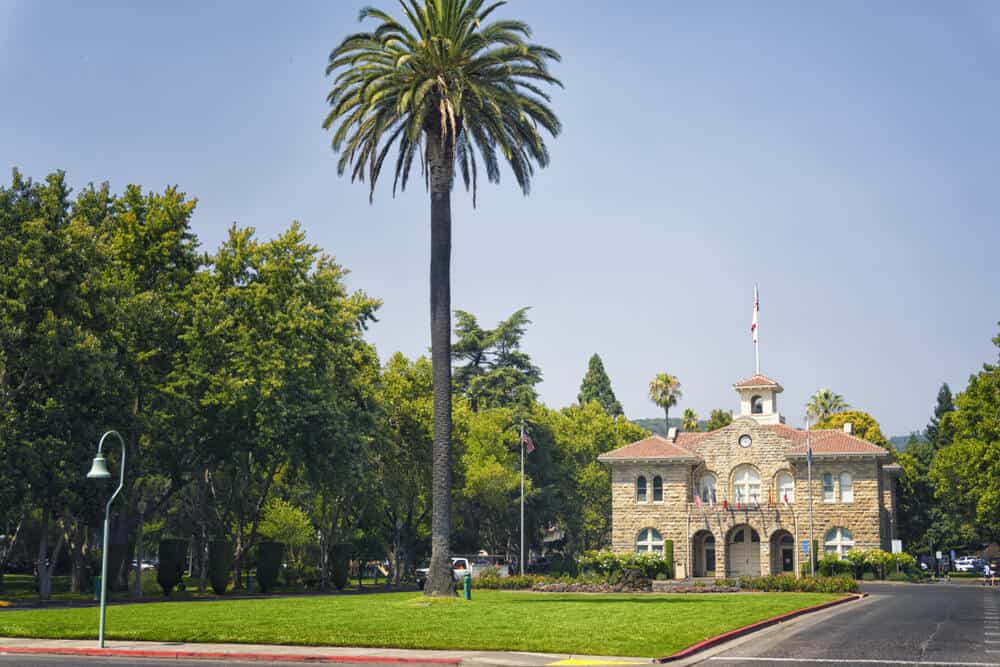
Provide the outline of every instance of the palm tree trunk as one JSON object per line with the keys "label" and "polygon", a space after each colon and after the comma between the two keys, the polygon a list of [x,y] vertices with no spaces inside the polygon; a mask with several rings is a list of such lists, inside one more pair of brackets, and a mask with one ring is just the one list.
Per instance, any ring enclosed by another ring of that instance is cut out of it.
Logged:
{"label": "palm tree trunk", "polygon": [[431,197],[431,252],[430,285],[433,394],[432,552],[425,595],[452,595],[454,591],[450,554],[451,490],[450,441],[452,426],[451,379],[450,275],[451,225],[450,192],[454,161],[452,149],[429,131],[426,135]]}
{"label": "palm tree trunk", "polygon": [[665,437],[669,437],[669,406],[664,406],[665,416]]}

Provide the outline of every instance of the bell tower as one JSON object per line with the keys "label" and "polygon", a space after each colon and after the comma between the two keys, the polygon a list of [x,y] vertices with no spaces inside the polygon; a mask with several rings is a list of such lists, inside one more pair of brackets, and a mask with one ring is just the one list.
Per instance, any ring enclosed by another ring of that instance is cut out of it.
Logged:
{"label": "bell tower", "polygon": [[739,416],[746,416],[754,418],[759,424],[777,424],[784,423],[784,419],[779,413],[777,403],[777,395],[783,391],[783,387],[775,380],[760,374],[756,374],[750,378],[737,382],[734,386],[740,398],[740,405]]}

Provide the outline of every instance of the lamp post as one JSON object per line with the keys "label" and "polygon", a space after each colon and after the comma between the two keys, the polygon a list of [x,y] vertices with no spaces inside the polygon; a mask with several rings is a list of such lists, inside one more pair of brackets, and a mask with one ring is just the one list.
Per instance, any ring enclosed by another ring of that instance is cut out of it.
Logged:
{"label": "lamp post", "polygon": [[99,441],[97,453],[93,461],[92,467],[86,478],[100,480],[112,478],[105,458],[102,453],[103,443],[108,436],[113,435],[119,440],[122,448],[122,455],[119,485],[107,502],[103,530],[102,555],[101,591],[100,602],[99,647],[104,649],[104,636],[106,612],[107,577],[110,509],[113,502],[123,487],[125,471],[126,445],[121,435],[115,430],[104,433]]}

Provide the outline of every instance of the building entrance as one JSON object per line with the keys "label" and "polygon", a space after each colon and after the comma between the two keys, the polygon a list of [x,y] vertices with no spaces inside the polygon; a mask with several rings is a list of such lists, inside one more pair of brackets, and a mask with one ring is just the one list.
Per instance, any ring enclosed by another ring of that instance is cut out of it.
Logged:
{"label": "building entrance", "polygon": [[727,577],[752,576],[760,576],[760,538],[758,533],[751,527],[745,524],[734,527],[730,532],[727,541]]}

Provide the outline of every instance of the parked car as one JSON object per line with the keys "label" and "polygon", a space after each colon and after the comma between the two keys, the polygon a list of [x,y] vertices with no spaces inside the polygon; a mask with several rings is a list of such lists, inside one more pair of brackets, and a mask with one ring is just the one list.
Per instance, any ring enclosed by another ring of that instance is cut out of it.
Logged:
{"label": "parked car", "polygon": [[[471,572],[473,579],[481,576],[484,571],[495,570],[502,577],[509,576],[509,567],[500,557],[480,555],[476,556],[457,556],[451,558],[453,579],[457,582],[463,578],[466,572]],[[429,567],[417,568],[415,576],[418,587],[422,590],[426,583]]]}
{"label": "parked car", "polygon": [[964,556],[955,560],[954,565],[954,569],[959,572],[981,572],[986,562],[981,559],[971,556]]}

